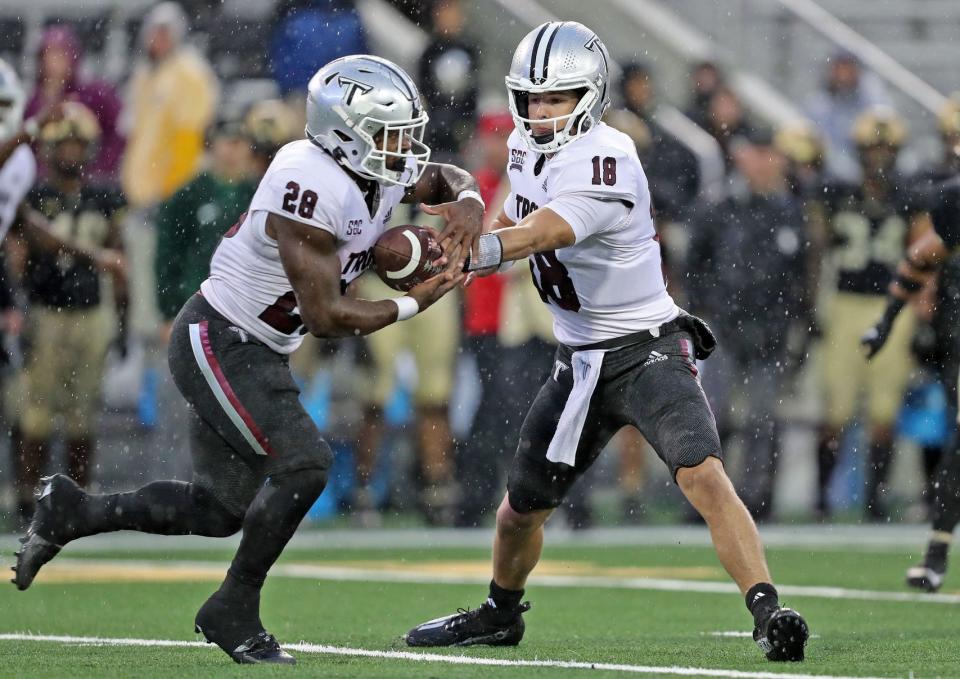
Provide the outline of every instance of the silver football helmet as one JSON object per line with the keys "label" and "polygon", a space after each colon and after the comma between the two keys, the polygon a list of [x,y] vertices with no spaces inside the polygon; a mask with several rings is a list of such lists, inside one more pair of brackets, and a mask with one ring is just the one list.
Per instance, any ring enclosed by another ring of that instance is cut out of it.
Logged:
{"label": "silver football helmet", "polygon": [[22,86],[19,78],[13,68],[5,61],[0,58],[0,141],[8,139],[17,133],[22,123],[23,115],[26,102],[26,93]]}
{"label": "silver football helmet", "polygon": [[[429,119],[421,104],[417,87],[408,74],[388,60],[368,55],[352,55],[332,61],[319,70],[309,82],[306,106],[306,136],[326,150],[341,164],[361,176],[383,182],[405,186],[413,185],[422,174],[432,152],[423,142],[424,130]],[[382,132],[382,138],[376,142],[375,137]]]}
{"label": "silver football helmet", "polygon": [[[610,104],[608,63],[609,57],[606,47],[594,32],[580,23],[571,21],[561,22],[546,22],[527,34],[519,44],[514,54],[509,74],[506,78],[509,106],[516,126],[530,149],[540,153],[553,153],[596,124]],[[535,122],[553,124],[553,134],[533,136],[530,126],[533,121],[528,114],[527,99],[530,94],[564,90],[584,90],[572,114]]]}

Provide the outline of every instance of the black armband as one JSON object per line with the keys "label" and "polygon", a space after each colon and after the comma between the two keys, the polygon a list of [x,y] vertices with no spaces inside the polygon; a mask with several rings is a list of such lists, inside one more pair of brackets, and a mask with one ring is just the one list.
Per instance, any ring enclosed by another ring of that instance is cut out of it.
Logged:
{"label": "black armband", "polygon": [[907,277],[899,272],[895,278],[896,283],[904,290],[909,293],[913,293],[917,292],[923,288],[924,284],[923,282]]}

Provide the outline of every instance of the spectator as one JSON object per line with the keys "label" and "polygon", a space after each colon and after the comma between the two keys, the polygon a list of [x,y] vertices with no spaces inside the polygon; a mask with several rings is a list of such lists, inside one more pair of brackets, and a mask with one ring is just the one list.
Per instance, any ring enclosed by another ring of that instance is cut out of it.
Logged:
{"label": "spectator", "polygon": [[690,73],[690,99],[685,113],[688,118],[702,128],[706,129],[708,117],[709,105],[714,95],[720,88],[725,86],[724,78],[717,65],[710,61],[704,61],[697,64]]}
{"label": "spectator", "polygon": [[[657,108],[655,83],[647,66],[639,63],[629,63],[624,66],[621,81],[621,91],[626,111],[642,121],[649,131],[649,143],[644,146],[638,145],[638,153],[649,181],[651,194],[659,217],[669,220],[676,220],[683,209],[695,199],[699,185],[699,168],[696,156],[673,136],[661,127],[657,121]],[[619,126],[615,116],[608,120],[612,126],[625,131],[626,124],[622,121]]]}
{"label": "spectator", "polygon": [[732,143],[736,138],[750,136],[751,128],[747,120],[740,100],[734,92],[725,86],[720,86],[712,96],[707,107],[704,129],[714,137],[723,151],[728,171],[733,169]]}
{"label": "spectator", "polygon": [[479,69],[479,49],[462,35],[464,14],[460,0],[436,0],[432,10],[433,26],[432,40],[420,57],[418,69],[420,89],[426,101],[431,119],[428,134],[435,158],[444,162],[452,161],[459,153],[464,143],[472,133],[476,122]]}
{"label": "spectator", "polygon": [[266,172],[276,153],[284,145],[302,136],[302,131],[297,128],[297,116],[283,100],[273,99],[258,102],[251,106],[244,117],[244,126],[252,141],[253,160],[253,176],[257,181]]}
{"label": "spectator", "polygon": [[82,79],[79,72],[83,54],[83,48],[73,30],[64,24],[47,28],[41,37],[37,54],[37,75],[35,89],[26,107],[26,116],[32,116],[47,108],[64,101],[76,101],[83,104],[96,115],[101,132],[99,144],[93,160],[88,166],[87,171],[91,179],[97,182],[116,182],[124,141],[118,130],[118,120],[121,109],[121,101],[112,85],[102,81],[89,81]]}
{"label": "spectator", "polygon": [[369,52],[361,19],[352,0],[281,0],[276,8],[277,20],[272,32],[269,50],[271,69],[281,93],[285,97],[291,93],[299,95],[306,87],[310,79],[320,67],[337,58],[352,54],[364,54]]}
{"label": "spectator", "polygon": [[[475,359],[481,383],[481,398],[470,429],[458,450],[457,475],[461,482],[461,494],[456,524],[473,528],[479,525],[485,516],[491,516],[496,507],[496,495],[502,486],[501,482],[515,442],[505,437],[503,423],[510,415],[505,409],[504,395],[511,389],[503,382],[507,377],[501,368],[502,350],[497,337],[500,325],[504,278],[500,273],[476,279],[464,292],[463,328],[465,336],[464,347]],[[495,217],[507,195],[500,192],[505,187],[502,181],[508,161],[507,139],[514,127],[512,116],[505,112],[480,115],[477,131],[478,151],[482,158],[480,166],[474,170],[484,202],[491,207],[487,219]]]}
{"label": "spectator", "polygon": [[751,140],[737,139],[732,148],[736,172],[728,195],[720,204],[697,212],[689,255],[690,293],[694,313],[703,314],[718,333],[720,347],[704,376],[704,386],[712,402],[722,440],[738,434],[743,450],[739,492],[756,519],[771,517],[774,476],[779,449],[778,407],[785,389],[784,370],[790,326],[794,319],[807,318],[810,305],[809,291],[805,289],[805,220],[801,203],[789,190],[786,178],[786,160],[768,134],[757,131]]}
{"label": "spectator", "polygon": [[132,276],[130,286],[132,310],[131,322],[138,334],[149,336],[156,332],[159,321],[153,263],[157,237],[152,228],[153,213],[158,205],[172,195],[195,176],[199,169],[204,147],[204,137],[213,117],[218,97],[218,85],[210,66],[196,50],[185,44],[188,29],[187,18],[179,5],[173,2],[164,2],[153,7],[145,18],[141,34],[145,57],[136,65],[129,88],[126,112],[131,124],[121,169],[122,187],[132,209],[126,231]]}
{"label": "spectator", "polygon": [[187,18],[179,5],[173,2],[163,2],[153,8],[145,18],[142,33],[142,43],[147,57],[137,64],[131,80],[128,105],[131,127],[122,169],[123,188],[132,208],[149,208],[168,198],[196,174],[203,152],[205,131],[212,120],[218,97],[218,88],[215,77],[209,65],[200,54],[184,43],[188,29]]}
{"label": "spectator", "polygon": [[158,307],[166,330],[186,301],[199,290],[200,283],[209,275],[209,261],[217,244],[231,226],[239,223],[253,196],[257,184],[251,180],[252,159],[251,138],[240,122],[221,122],[211,134],[210,167],[203,171],[159,207],[156,221],[157,247],[155,264],[156,270]]}
{"label": "spectator", "polygon": [[910,343],[913,335],[913,314],[901,313],[884,350],[868,363],[859,345],[860,336],[881,316],[886,305],[885,294],[898,261],[911,235],[926,227],[923,206],[909,184],[895,172],[897,156],[906,136],[905,124],[891,109],[883,107],[866,111],[856,120],[852,135],[857,145],[863,179],[857,183],[830,181],[820,193],[830,229],[831,255],[836,273],[836,288],[824,317],[823,383],[825,420],[820,431],[818,512],[822,518],[830,515],[828,493],[844,428],[856,418],[862,398],[866,400],[864,425],[869,443],[866,468],[865,515],[870,520],[886,520],[888,513],[884,493],[894,446],[894,424],[911,371]]}
{"label": "spectator", "polygon": [[[24,380],[25,404],[21,418],[23,461],[17,479],[22,498],[36,487],[48,454],[57,416],[61,416],[69,475],[81,485],[88,486],[95,457],[95,428],[106,350],[113,334],[110,306],[102,301],[100,273],[95,265],[62,251],[54,254],[31,247],[27,262],[25,281],[31,304],[27,320],[27,350]],[[63,119],[43,126],[40,137],[51,177],[33,191],[29,202],[50,221],[53,232],[85,248],[120,248],[123,200],[118,189],[109,185],[95,185],[86,180],[85,165],[90,162],[101,131],[94,113],[77,102],[66,102]],[[120,318],[125,307],[123,281],[113,280]]]}
{"label": "spectator", "polygon": [[871,107],[890,103],[880,81],[874,77],[867,77],[862,71],[859,59],[849,52],[839,51],[830,57],[823,87],[807,102],[807,113],[824,138],[827,152],[826,172],[833,178],[854,183],[860,179],[861,171],[856,144],[851,134],[855,120],[865,111]]}

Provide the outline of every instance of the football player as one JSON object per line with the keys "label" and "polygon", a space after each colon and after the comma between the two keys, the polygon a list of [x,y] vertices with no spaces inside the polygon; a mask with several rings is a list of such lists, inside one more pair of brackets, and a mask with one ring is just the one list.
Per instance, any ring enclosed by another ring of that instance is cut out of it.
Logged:
{"label": "football player", "polygon": [[[158,481],[128,493],[97,495],[86,493],[65,476],[52,476],[42,487],[36,513],[17,558],[15,585],[26,590],[40,568],[68,542],[89,535],[125,529],[150,533],[228,536],[242,530],[242,539],[222,586],[203,604],[195,619],[196,629],[238,662],[294,663],[262,625],[259,614],[260,591],[268,571],[325,485],[333,453],[298,400],[299,390],[289,371],[288,357],[301,343],[305,332],[324,337],[363,335],[416,315],[463,281],[462,255],[480,233],[483,208],[474,179],[465,171],[450,165],[427,164],[431,150],[420,141],[428,120],[413,80],[392,62],[356,54],[327,63],[308,83],[306,138],[287,144],[276,155],[243,217],[227,232],[213,255],[209,277],[173,322],[168,360],[176,385],[191,406],[190,434],[194,471],[193,482]],[[402,201],[442,202],[424,209],[447,219],[442,237],[451,267],[396,300],[367,301],[343,294],[351,282],[373,264],[373,247],[393,209]]]}
{"label": "football player", "polygon": [[[863,336],[862,343],[866,346],[868,357],[872,358],[883,348],[892,333],[894,319],[909,300],[918,295],[943,263],[960,252],[960,173],[955,172],[953,177],[935,186],[930,197],[930,217],[933,228],[925,232],[908,248],[906,256],[898,265],[896,275],[890,284],[886,310],[880,320]],[[960,433],[955,432],[953,441],[944,451],[935,474],[932,529],[923,561],[907,570],[906,585],[934,593],[942,586],[947,567],[948,555],[954,530],[960,521]],[[956,140],[949,150],[960,158],[960,142]],[[960,107],[955,112],[960,129]]]}
{"label": "football player", "polygon": [[913,334],[913,314],[905,315],[893,328],[887,353],[868,364],[857,345],[864,328],[883,312],[886,289],[905,246],[928,225],[923,203],[913,186],[896,172],[896,160],[906,137],[906,126],[900,117],[889,107],[873,107],[857,117],[851,132],[856,142],[864,179],[858,183],[831,180],[818,193],[828,231],[830,260],[836,270],[835,291],[824,315],[823,360],[824,421],[819,432],[817,513],[822,520],[830,516],[829,487],[836,466],[842,434],[855,417],[863,400],[869,445],[865,475],[864,512],[869,521],[884,521],[888,515],[884,494],[894,451],[894,424],[912,368],[909,345]]}
{"label": "football player", "polygon": [[593,31],[576,22],[548,22],[528,34],[517,47],[506,83],[516,129],[509,138],[508,175],[512,189],[498,218],[500,228],[481,237],[466,266],[469,271],[492,271],[505,262],[529,257],[534,283],[554,317],[554,332],[560,343],[551,372],[528,412],[508,480],[507,493],[498,509],[493,551],[493,575],[487,600],[478,608],[424,623],[406,634],[410,646],[516,645],[524,634],[524,587],[541,554],[545,521],[619,428],[629,424],[639,429],[671,471],[677,484],[708,524],[721,562],[739,587],[755,620],[754,638],[770,660],[802,660],[809,630],[799,613],[780,606],[755,525],[725,473],[715,422],[698,380],[695,359],[708,357],[716,343],[707,325],[679,309],[665,289],[647,181],[630,138],[600,122],[609,102],[608,53]]}
{"label": "football player", "polygon": [[60,251],[95,263],[103,270],[120,276],[124,271],[125,263],[121,254],[111,249],[89,250],[63,240],[52,233],[47,222],[40,214],[26,206],[25,197],[36,179],[37,163],[30,145],[37,141],[40,130],[46,123],[63,117],[60,107],[49,108],[35,118],[23,119],[26,94],[14,69],[0,58],[0,243],[12,229],[39,248],[52,252]]}

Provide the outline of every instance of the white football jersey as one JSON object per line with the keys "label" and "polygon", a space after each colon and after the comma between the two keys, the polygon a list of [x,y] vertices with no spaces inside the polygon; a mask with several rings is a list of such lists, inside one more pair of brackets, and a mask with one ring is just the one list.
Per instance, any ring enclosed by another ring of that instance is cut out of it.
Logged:
{"label": "white football jersey", "polygon": [[332,157],[307,139],[286,144],[278,153],[261,180],[247,212],[220,242],[212,258],[209,277],[201,286],[201,293],[217,311],[279,353],[290,354],[301,344],[305,333],[294,292],[281,263],[277,242],[266,234],[266,217],[271,212],[327,231],[335,236],[341,268],[341,293],[345,292],[347,285],[372,265],[374,244],[406,191],[403,186],[379,185],[380,197],[375,214],[371,215],[360,188]]}
{"label": "white football jersey", "polygon": [[35,157],[29,146],[21,143],[14,151],[0,170],[0,242],[2,242],[14,221],[19,207],[36,180],[37,167]]}
{"label": "white football jersey", "polygon": [[661,250],[653,222],[648,183],[631,138],[601,122],[590,131],[566,145],[549,159],[529,151],[515,129],[508,140],[509,156],[507,169],[511,190],[504,205],[505,215],[515,223],[565,193],[626,202],[630,207],[627,217],[614,223],[588,223],[585,233],[577,232],[577,242],[570,247],[533,254],[529,260],[535,286],[554,317],[554,332],[558,341],[569,346],[581,346],[656,327],[675,318],[680,310],[667,292],[661,268]]}

